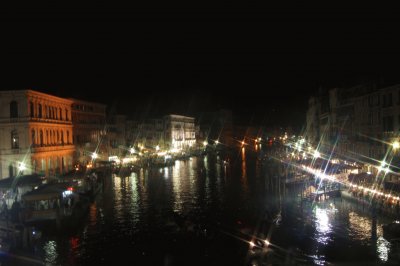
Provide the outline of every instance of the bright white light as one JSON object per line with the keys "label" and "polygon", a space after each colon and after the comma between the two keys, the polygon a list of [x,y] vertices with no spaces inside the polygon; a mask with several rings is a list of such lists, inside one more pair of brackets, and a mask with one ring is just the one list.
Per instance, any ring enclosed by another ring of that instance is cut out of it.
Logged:
{"label": "bright white light", "polygon": [[315,158],[319,158],[320,156],[320,152],[319,152],[316,150],[315,149],[313,156]]}
{"label": "bright white light", "polygon": [[394,141],[392,145],[393,149],[397,149],[400,148],[400,143],[397,141],[395,141],[395,143]]}
{"label": "bright white light", "polygon": [[316,228],[319,233],[324,234],[330,232],[330,226],[328,214],[326,209],[323,209],[316,207],[315,212],[316,224]]}
{"label": "bright white light", "polygon": [[159,151],[160,148],[158,144],[156,147],[156,151]]}
{"label": "bright white light", "polygon": [[390,170],[388,166],[386,169],[385,167],[385,174],[387,174]]}
{"label": "bright white light", "polygon": [[209,145],[208,144],[207,141],[204,141],[203,144],[205,146]]}
{"label": "bright white light", "polygon": [[389,257],[390,249],[390,242],[389,242],[385,239],[383,237],[379,237],[377,240],[377,249],[378,255],[380,260],[384,262],[388,261]]}
{"label": "bright white light", "polygon": [[95,151],[92,155],[92,158],[95,159],[99,156],[98,155]]}
{"label": "bright white light", "polygon": [[215,144],[219,144],[219,141],[217,140],[216,139]]}
{"label": "bright white light", "polygon": [[20,171],[24,171],[26,169],[26,165],[22,162],[20,162],[18,167]]}
{"label": "bright white light", "polygon": [[133,148],[131,148],[130,151],[131,154],[135,153],[135,149]]}

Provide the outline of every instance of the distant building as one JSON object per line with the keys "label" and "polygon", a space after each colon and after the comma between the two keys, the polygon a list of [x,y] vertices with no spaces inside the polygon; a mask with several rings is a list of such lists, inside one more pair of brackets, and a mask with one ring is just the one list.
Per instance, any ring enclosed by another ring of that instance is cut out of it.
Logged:
{"label": "distant building", "polygon": [[81,163],[86,163],[91,161],[93,153],[96,153],[100,155],[108,156],[108,146],[105,142],[106,130],[106,105],[103,104],[90,102],[76,99],[72,99],[72,115],[74,142],[76,149],[76,159]]}
{"label": "distant building", "polygon": [[[325,151],[334,151],[335,155],[345,159],[354,160],[358,160],[365,163],[369,171],[376,173],[378,167],[382,161],[392,164],[394,172],[399,172],[396,168],[399,162],[400,120],[400,85],[381,87],[370,84],[368,85],[360,85],[348,88],[335,88],[330,90],[323,96],[319,95],[310,99],[307,117],[307,129],[305,133],[306,138],[317,147],[325,148]],[[389,172],[384,179],[389,180],[396,177]]]}
{"label": "distant building", "polygon": [[0,92],[0,178],[12,177],[21,174],[41,173],[47,175],[52,175],[68,171],[72,169],[75,148],[73,144],[73,128],[71,118],[71,107],[72,101],[47,94],[31,90],[15,90],[13,91],[4,91]]}
{"label": "distant building", "polygon": [[195,130],[196,132],[195,123],[195,117],[190,117],[179,115],[175,115],[171,114],[171,115],[164,116],[164,130],[165,142],[166,148],[171,149],[185,149],[196,146],[196,137]]}
{"label": "distant building", "polygon": [[100,154],[100,160],[108,160],[108,157],[115,156],[119,157],[123,156],[127,153],[129,149],[127,141],[127,136],[126,131],[127,121],[125,115],[113,115],[108,117],[107,132],[105,139],[104,138],[107,153],[103,154]]}

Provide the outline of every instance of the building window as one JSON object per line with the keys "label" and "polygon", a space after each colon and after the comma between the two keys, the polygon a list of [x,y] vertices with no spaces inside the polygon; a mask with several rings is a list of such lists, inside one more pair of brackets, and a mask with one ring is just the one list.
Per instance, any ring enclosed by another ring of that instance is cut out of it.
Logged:
{"label": "building window", "polygon": [[31,141],[32,145],[34,145],[36,144],[35,137],[35,130],[32,130],[31,133],[31,139],[32,143]]}
{"label": "building window", "polygon": [[40,104],[38,104],[38,117],[41,118],[42,118],[42,105]]}
{"label": "building window", "polygon": [[71,132],[67,131],[67,142],[69,145],[70,141],[70,133]]}
{"label": "building window", "polygon": [[18,134],[16,130],[13,130],[11,133],[11,145],[12,149],[18,149],[19,147],[19,138]]}
{"label": "building window", "polygon": [[33,119],[34,115],[34,104],[31,100],[30,105],[30,117],[32,117]]}
{"label": "building window", "polygon": [[68,111],[69,110],[65,109],[65,120],[68,121],[69,119],[68,115]]}
{"label": "building window", "polygon": [[18,105],[16,101],[12,101],[11,103],[10,101],[10,118],[17,118],[18,116]]}
{"label": "building window", "polygon": [[63,109],[59,108],[59,119],[62,120],[62,110]]}
{"label": "building window", "polygon": [[43,130],[40,130],[40,146],[43,146],[44,142],[43,141]]}

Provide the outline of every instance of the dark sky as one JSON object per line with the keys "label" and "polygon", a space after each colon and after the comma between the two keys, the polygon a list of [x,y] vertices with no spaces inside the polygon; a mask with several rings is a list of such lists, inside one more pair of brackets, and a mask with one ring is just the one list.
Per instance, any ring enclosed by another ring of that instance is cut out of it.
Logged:
{"label": "dark sky", "polygon": [[[164,114],[169,112],[188,114],[228,107],[243,121],[303,125],[308,97],[320,87],[340,86],[371,79],[396,80],[399,73],[400,48],[398,29],[400,17],[396,9],[381,9],[374,6],[342,9],[330,7],[289,6],[285,8],[230,8],[228,3],[224,8],[206,9],[175,9],[111,8],[100,4],[84,9],[5,9],[1,10],[0,90],[32,88],[62,96],[68,96],[106,103],[114,110],[132,115],[139,112],[150,115]],[[100,93],[100,89],[105,89],[107,93]]]}

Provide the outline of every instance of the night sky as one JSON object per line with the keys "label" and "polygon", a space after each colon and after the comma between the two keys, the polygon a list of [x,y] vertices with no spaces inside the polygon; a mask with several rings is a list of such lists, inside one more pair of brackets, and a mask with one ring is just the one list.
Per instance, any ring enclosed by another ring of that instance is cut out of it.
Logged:
{"label": "night sky", "polygon": [[[284,8],[232,8],[226,3],[224,8],[206,9],[156,9],[108,8],[100,4],[89,9],[5,9],[1,11],[0,90],[31,88],[61,96],[79,98],[108,104],[112,112],[126,113],[132,117],[155,116],[168,113],[193,114],[225,108],[233,110],[239,122],[291,125],[298,126],[304,124],[308,96],[317,93],[318,88],[329,88],[335,86],[347,86],[371,80],[377,80],[392,83],[398,80],[400,53],[398,35],[399,17],[395,9],[385,10],[374,7],[340,9],[331,7],[326,8],[298,6]],[[105,89],[107,93],[100,93],[99,89]]]}

